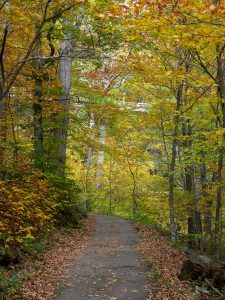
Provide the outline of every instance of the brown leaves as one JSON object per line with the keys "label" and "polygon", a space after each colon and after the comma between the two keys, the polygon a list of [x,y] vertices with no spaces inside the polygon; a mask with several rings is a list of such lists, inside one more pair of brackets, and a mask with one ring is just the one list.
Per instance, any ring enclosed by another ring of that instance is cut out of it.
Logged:
{"label": "brown leaves", "polygon": [[72,262],[75,258],[83,249],[88,239],[94,230],[95,225],[95,221],[92,217],[81,221],[82,227],[73,231],[72,234],[64,231],[59,232],[55,234],[53,244],[51,244],[48,250],[38,258],[38,260],[34,262],[30,260],[25,261],[22,266],[23,272],[25,271],[31,273],[31,274],[24,282],[21,289],[22,299],[27,300],[49,300],[53,299],[55,289],[63,277],[65,270],[71,266]]}
{"label": "brown leaves", "polygon": [[180,271],[185,256],[172,247],[167,237],[162,235],[155,229],[149,226],[143,225],[136,225],[139,231],[142,238],[142,242],[140,243],[139,248],[151,266],[151,276],[153,287],[149,295],[149,300],[172,300],[186,300],[191,299],[191,292],[193,295],[192,283],[182,282],[177,277]]}

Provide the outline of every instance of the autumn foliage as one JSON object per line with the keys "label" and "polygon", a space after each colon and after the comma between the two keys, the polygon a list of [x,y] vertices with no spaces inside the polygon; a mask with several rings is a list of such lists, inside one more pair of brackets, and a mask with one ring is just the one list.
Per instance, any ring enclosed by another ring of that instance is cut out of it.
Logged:
{"label": "autumn foliage", "polygon": [[223,1],[199,0],[125,1],[63,1],[59,0],[31,1],[6,1],[0,4],[1,33],[0,42],[0,242],[0,258],[12,260],[26,251],[26,245],[36,240],[53,226],[72,226],[88,210],[110,214],[114,214],[152,224],[168,232],[173,243],[181,242],[197,251],[215,256],[218,261],[225,256],[224,224],[225,142],[225,7]]}
{"label": "autumn foliage", "polygon": [[21,173],[19,178],[5,180],[0,182],[0,199],[1,217],[0,226],[0,258],[2,264],[7,264],[11,261],[18,261],[23,253],[30,250],[26,248],[28,244],[42,239],[43,235],[53,228],[53,226],[70,226],[74,227],[79,219],[84,216],[84,212],[78,206],[78,196],[79,190],[71,181],[61,180],[48,176],[37,170],[31,168],[29,172]]}

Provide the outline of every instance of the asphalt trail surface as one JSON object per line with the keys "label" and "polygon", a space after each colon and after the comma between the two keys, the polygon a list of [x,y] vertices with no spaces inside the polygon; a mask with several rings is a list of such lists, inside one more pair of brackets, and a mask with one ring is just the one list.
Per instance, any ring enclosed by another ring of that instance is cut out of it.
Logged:
{"label": "asphalt trail surface", "polygon": [[136,247],[139,237],[132,223],[128,221],[115,217],[107,216],[102,216],[96,215],[96,231],[93,237],[84,251],[81,255],[75,258],[70,270],[67,270],[63,281],[60,285],[55,300],[84,300],[88,299],[105,300],[142,300],[146,299],[148,292],[148,269],[146,264],[141,257]]}

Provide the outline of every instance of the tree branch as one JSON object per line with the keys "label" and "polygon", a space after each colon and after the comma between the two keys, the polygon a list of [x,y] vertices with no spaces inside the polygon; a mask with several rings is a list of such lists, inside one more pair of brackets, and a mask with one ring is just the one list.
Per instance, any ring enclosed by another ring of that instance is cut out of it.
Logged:
{"label": "tree branch", "polygon": [[6,44],[7,34],[8,36],[8,30],[9,24],[6,24],[5,28],[4,29],[2,44],[1,50],[0,53],[0,65],[1,71],[2,81],[4,81],[5,74],[4,69],[4,64],[3,60],[4,52]]}
{"label": "tree branch", "polygon": [[2,95],[3,98],[6,97],[9,92],[10,89],[17,77],[20,73],[24,66],[28,60],[30,55],[31,54],[38,39],[39,39],[44,25],[52,20],[56,19],[54,18],[59,18],[63,13],[69,10],[75,6],[75,2],[71,5],[61,10],[57,13],[52,15],[52,16],[47,18],[47,14],[48,8],[52,0],[47,0],[45,7],[42,21],[33,39],[30,43],[30,45],[26,48],[28,48],[27,52],[24,56],[23,60],[19,63],[16,64],[16,66],[14,66],[8,75],[12,74],[12,70],[14,71],[15,69],[15,72],[12,77],[8,84],[8,85]]}
{"label": "tree branch", "polygon": [[211,73],[208,69],[207,67],[202,60],[200,56],[200,55],[196,49],[195,52],[197,56],[198,60],[196,59],[194,55],[193,56],[194,59],[198,62],[199,62],[204,71],[208,74],[210,78],[212,78],[215,82],[216,80],[216,79]]}
{"label": "tree branch", "polygon": [[214,85],[214,82],[211,84],[206,88],[204,90],[195,100],[187,109],[181,112],[180,112],[179,116],[185,113],[191,109],[193,108],[193,107],[202,96]]}
{"label": "tree branch", "polygon": [[0,10],[2,10],[7,2],[9,1],[7,0],[3,1],[3,2],[0,7]]}

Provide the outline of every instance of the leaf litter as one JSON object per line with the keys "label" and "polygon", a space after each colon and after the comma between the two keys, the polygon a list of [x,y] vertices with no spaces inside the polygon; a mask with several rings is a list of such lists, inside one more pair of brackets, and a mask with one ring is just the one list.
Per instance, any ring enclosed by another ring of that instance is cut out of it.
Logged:
{"label": "leaf litter", "polygon": [[174,248],[171,244],[167,236],[162,235],[158,230],[150,226],[141,224],[137,224],[136,226],[142,239],[138,247],[141,253],[142,253],[151,269],[150,272],[151,288],[149,294],[148,300],[187,300],[198,299],[193,297],[197,295],[194,292],[194,287],[193,283],[179,280],[178,276],[180,272],[183,262],[187,257],[181,252]]}
{"label": "leaf litter", "polygon": [[[90,217],[80,221],[79,227],[71,231],[63,230],[59,230],[54,236],[47,250],[42,253],[34,262],[30,258],[23,261],[21,267],[21,272],[29,274],[25,279],[19,291],[20,297],[24,300],[52,300],[56,291],[57,287],[63,278],[65,270],[71,267],[73,261],[83,250],[87,244],[87,242],[93,234],[95,230],[95,217]],[[39,267],[34,268],[34,264]]]}

